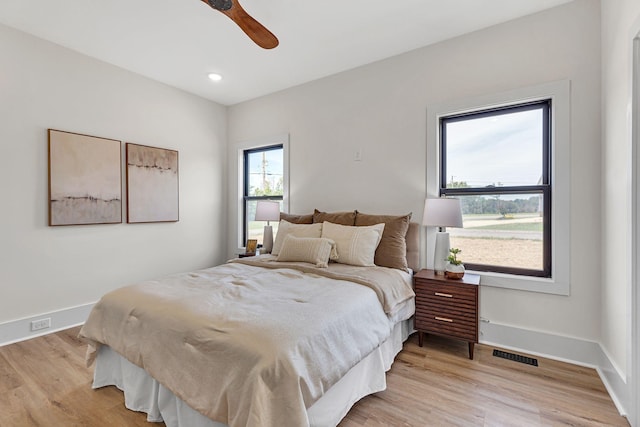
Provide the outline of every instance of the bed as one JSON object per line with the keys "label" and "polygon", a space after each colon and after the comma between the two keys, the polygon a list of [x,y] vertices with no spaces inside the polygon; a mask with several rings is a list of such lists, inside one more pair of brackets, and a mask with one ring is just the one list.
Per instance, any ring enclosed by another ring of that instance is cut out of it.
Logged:
{"label": "bed", "polygon": [[[164,421],[167,426],[212,427],[265,426],[336,426],[358,399],[386,388],[385,374],[410,333],[415,309],[412,286],[412,270],[418,265],[419,227],[405,216],[406,228],[400,227],[407,269],[317,261],[317,255],[347,259],[347,240],[341,240],[344,230],[362,232],[379,227],[378,250],[382,250],[383,230],[379,225],[340,225],[340,233],[331,236],[311,237],[300,236],[315,227],[289,226],[290,232],[278,231],[273,254],[231,260],[220,266],[139,283],[110,292],[97,303],[79,335],[89,343],[87,362],[95,364],[93,388],[114,385],[123,391],[126,408],[146,413],[149,422]],[[322,221],[325,232],[338,229],[332,222]],[[391,217],[385,217],[387,232],[392,231]],[[312,243],[323,248],[314,252],[309,249]],[[369,218],[363,216],[367,222],[375,222],[381,217]],[[354,240],[365,241],[364,233]]]}

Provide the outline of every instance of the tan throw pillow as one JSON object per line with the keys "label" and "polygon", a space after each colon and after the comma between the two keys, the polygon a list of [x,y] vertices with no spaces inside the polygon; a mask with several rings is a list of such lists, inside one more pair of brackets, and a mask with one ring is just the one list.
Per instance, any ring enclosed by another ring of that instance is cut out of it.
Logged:
{"label": "tan throw pillow", "polygon": [[360,227],[340,225],[325,221],[322,225],[322,237],[330,239],[335,242],[338,257],[336,261],[343,264],[348,264],[358,266],[375,266],[374,259],[375,251],[380,241],[384,228],[384,224],[380,224]]}
{"label": "tan throw pillow", "polygon": [[280,212],[280,220],[284,220],[290,223],[299,224],[313,224],[313,214],[299,215],[291,214]]}
{"label": "tan throw pillow", "polygon": [[331,223],[345,225],[350,226],[354,226],[356,217],[356,211],[348,212],[336,212],[330,213],[326,212],[322,212],[314,208],[313,219],[313,223],[322,223],[326,221]]}
{"label": "tan throw pillow", "polygon": [[410,213],[402,216],[380,215],[374,215],[357,212],[355,226],[367,226],[381,223],[385,224],[383,235],[375,254],[375,265],[399,269],[409,272],[406,255],[407,247],[405,238],[408,230],[412,214]]}
{"label": "tan throw pillow", "polygon": [[276,260],[281,262],[288,261],[313,263],[316,267],[327,268],[330,257],[335,244],[332,240],[324,238],[315,238],[295,237],[292,235],[286,235],[284,241]]}
{"label": "tan throw pillow", "polygon": [[278,230],[272,249],[272,255],[278,255],[286,236],[290,234],[296,237],[308,237],[321,238],[322,224],[293,224],[283,220],[279,222]]}

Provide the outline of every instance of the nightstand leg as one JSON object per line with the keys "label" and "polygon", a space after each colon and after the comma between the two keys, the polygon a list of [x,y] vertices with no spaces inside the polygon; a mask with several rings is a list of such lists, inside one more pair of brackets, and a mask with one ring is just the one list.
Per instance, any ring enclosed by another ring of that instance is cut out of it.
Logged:
{"label": "nightstand leg", "polygon": [[419,347],[422,347],[423,345],[423,333],[422,331],[418,331],[418,337],[419,343]]}
{"label": "nightstand leg", "polygon": [[468,344],[469,352],[469,357],[472,361],[473,360],[474,350],[474,344],[473,342],[469,342]]}

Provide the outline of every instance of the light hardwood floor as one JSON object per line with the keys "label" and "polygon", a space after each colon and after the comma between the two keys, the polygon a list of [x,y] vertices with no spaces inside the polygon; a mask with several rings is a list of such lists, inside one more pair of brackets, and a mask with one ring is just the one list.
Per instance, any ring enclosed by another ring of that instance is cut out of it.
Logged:
{"label": "light hardwood floor", "polygon": [[[387,376],[388,390],[365,398],[356,404],[339,427],[416,426],[628,426],[626,419],[620,416],[595,371],[559,362],[538,358],[539,368],[491,356],[494,348],[481,345],[476,346],[475,360],[468,360],[466,343],[428,336],[422,349],[417,344],[417,336],[409,339]],[[84,366],[85,345],[76,338],[79,327],[0,348],[0,426],[159,426],[146,422],[146,415],[124,409],[122,393],[114,387],[91,390],[92,371]]]}

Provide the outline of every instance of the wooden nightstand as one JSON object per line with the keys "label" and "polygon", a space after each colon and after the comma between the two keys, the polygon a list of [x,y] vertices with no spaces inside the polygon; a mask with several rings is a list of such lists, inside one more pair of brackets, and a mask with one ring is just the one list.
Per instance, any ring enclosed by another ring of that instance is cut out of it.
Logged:
{"label": "wooden nightstand", "polygon": [[423,345],[423,333],[430,333],[447,337],[468,341],[469,351],[469,358],[473,359],[474,344],[478,342],[478,292],[480,279],[479,275],[466,273],[461,280],[448,279],[444,276],[436,275],[434,271],[423,269],[414,276],[414,287],[416,295],[415,302],[416,306],[415,321],[415,328],[419,334],[419,346]]}

